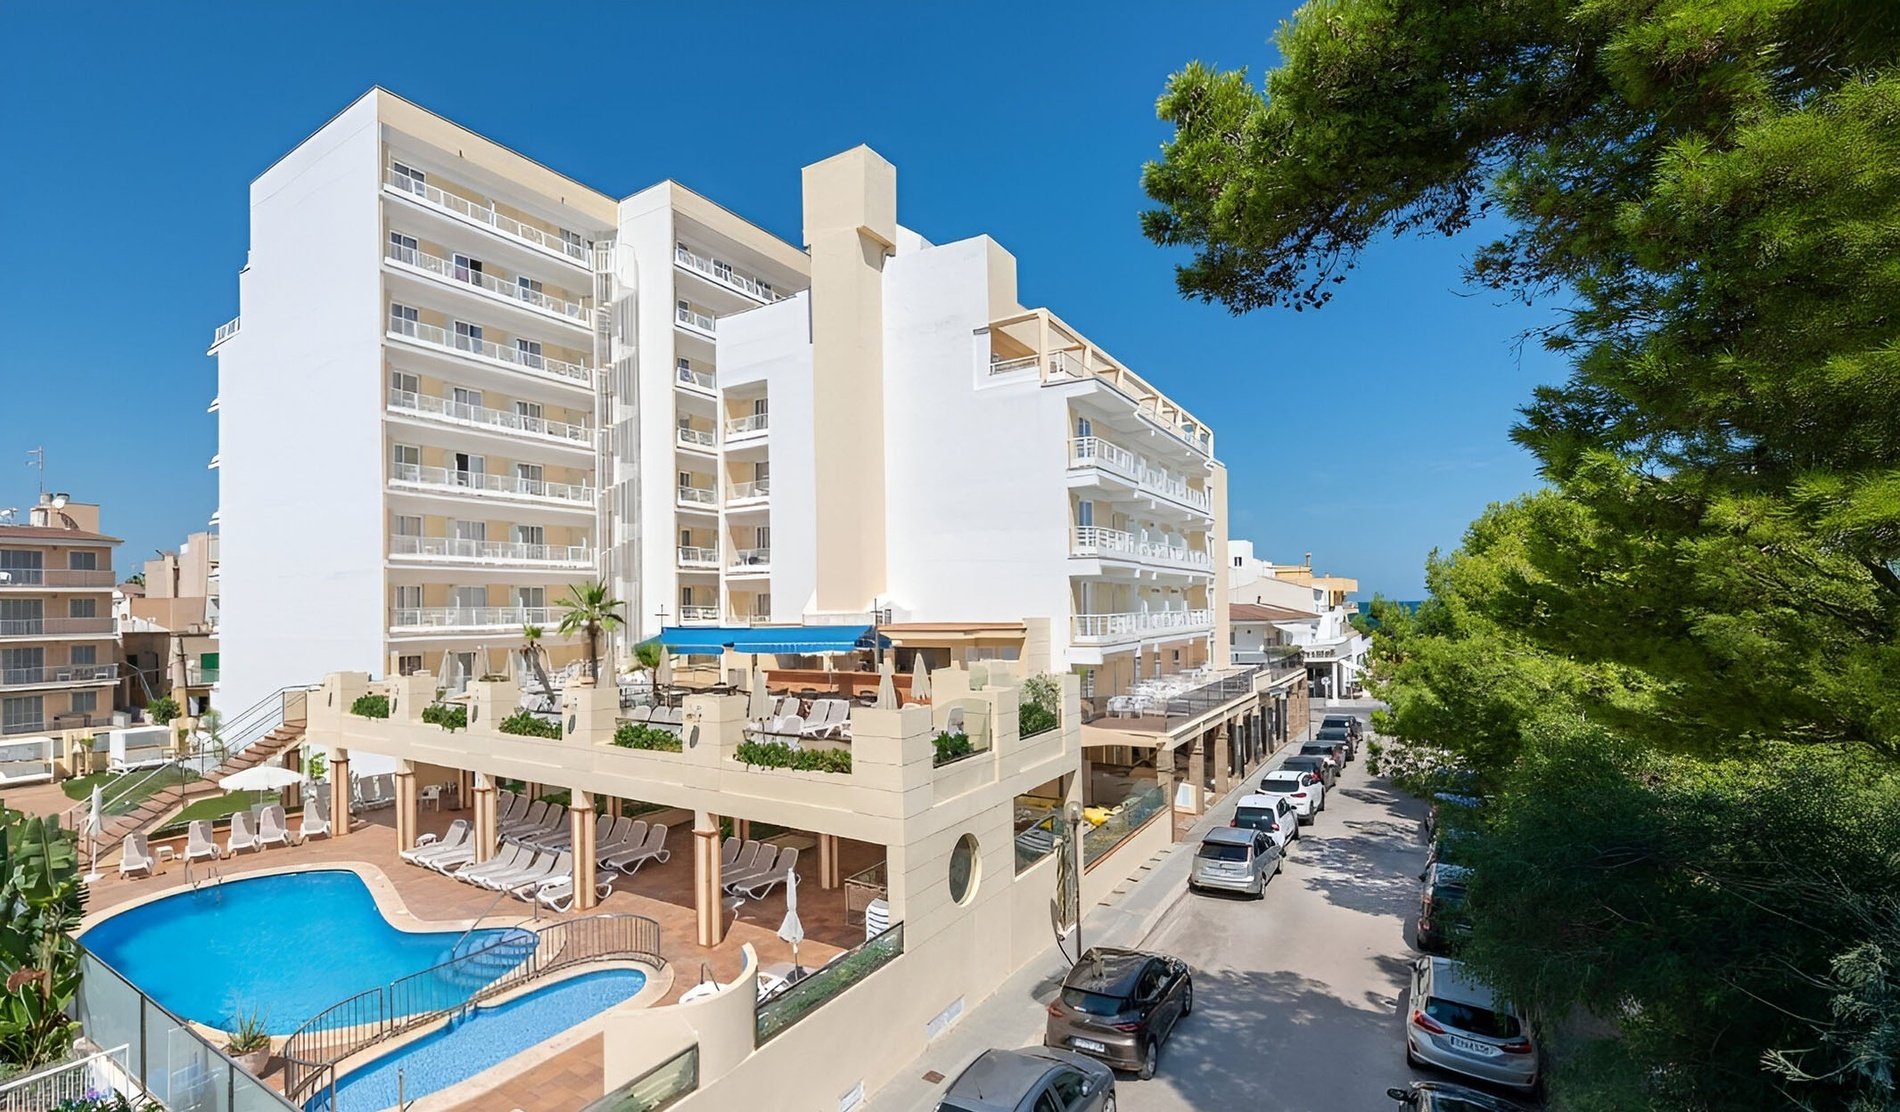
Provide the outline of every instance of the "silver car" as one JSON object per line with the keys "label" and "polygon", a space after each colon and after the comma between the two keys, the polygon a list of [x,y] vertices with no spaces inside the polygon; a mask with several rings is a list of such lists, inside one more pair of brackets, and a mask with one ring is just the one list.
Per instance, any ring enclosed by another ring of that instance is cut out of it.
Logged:
{"label": "silver car", "polygon": [[1538,1051],[1521,1016],[1489,988],[1466,977],[1461,963],[1445,957],[1422,957],[1415,963],[1411,994],[1411,1010],[1406,1023],[1407,1061],[1415,1065],[1424,1064],[1525,1092],[1535,1089],[1539,1074]]}
{"label": "silver car", "polygon": [[1216,889],[1248,893],[1257,898],[1262,897],[1269,879],[1283,868],[1283,856],[1279,845],[1270,833],[1242,827],[1218,827],[1208,832],[1197,851],[1188,882],[1190,890]]}
{"label": "silver car", "polygon": [[941,1112],[1115,1112],[1115,1085],[1113,1071],[1107,1066],[1082,1055],[1056,1048],[1033,1048],[1021,1050],[992,1049],[984,1052],[952,1082],[937,1108]]}

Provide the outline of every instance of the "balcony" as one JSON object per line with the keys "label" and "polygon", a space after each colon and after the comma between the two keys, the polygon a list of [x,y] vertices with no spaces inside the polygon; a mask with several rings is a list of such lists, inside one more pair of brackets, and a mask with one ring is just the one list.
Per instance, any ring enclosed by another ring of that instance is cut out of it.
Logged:
{"label": "balcony", "polygon": [[573,265],[591,270],[586,246],[560,234],[532,227],[498,213],[492,207],[426,183],[392,167],[386,171],[386,186],[407,199],[448,214],[528,245]]}
{"label": "balcony", "polygon": [[0,688],[12,688],[74,685],[117,681],[118,669],[116,664],[96,664],[86,665],[68,664],[40,667],[19,668],[0,670]]}
{"label": "balcony", "polygon": [[1185,505],[1204,513],[1210,512],[1209,496],[1205,490],[1188,486],[1184,479],[1159,469],[1144,466],[1140,482],[1143,490]]}
{"label": "balcony", "polygon": [[724,425],[729,446],[732,441],[763,436],[769,428],[769,413],[755,413],[746,416],[728,419]]}
{"label": "balcony", "polygon": [[220,326],[214,331],[214,340],[207,350],[207,354],[213,353],[227,340],[239,333],[241,317],[235,317]]}
{"label": "balcony", "polygon": [[395,319],[389,322],[389,334],[407,341],[474,360],[528,373],[568,385],[591,389],[593,379],[592,370],[585,366],[536,353],[452,333],[441,327],[415,321]]}
{"label": "balcony", "polygon": [[770,492],[770,483],[768,478],[754,481],[731,484],[728,489],[728,504],[735,504],[762,501],[768,497]]}
{"label": "balcony", "polygon": [[676,381],[681,387],[711,395],[716,394],[716,377],[712,373],[698,370],[688,367],[676,367]]}
{"label": "balcony", "polygon": [[1165,540],[1143,540],[1125,531],[1078,525],[1073,531],[1071,555],[1076,557],[1118,559],[1212,574],[1212,557],[1207,552],[1169,543]]}
{"label": "balcony", "polygon": [[718,439],[713,431],[680,426],[676,431],[677,443],[682,447],[698,451],[715,452]]}
{"label": "balcony", "polygon": [[585,485],[554,483],[511,476],[452,470],[439,467],[421,467],[411,464],[394,464],[390,483],[419,489],[464,494],[468,493],[491,494],[510,499],[558,503],[591,511],[594,499],[594,489]]}
{"label": "balcony", "polygon": [[699,509],[708,512],[715,512],[717,507],[717,493],[714,489],[685,486],[677,487],[677,503],[682,507],[690,509]]}
{"label": "balcony", "polygon": [[436,396],[390,389],[388,403],[390,410],[463,427],[489,429],[535,436],[568,446],[592,450],[594,432],[591,428],[508,411],[458,403]]}
{"label": "balcony", "polygon": [[771,549],[766,547],[736,549],[728,569],[728,575],[748,575],[769,573],[771,560]]}
{"label": "balcony", "polygon": [[741,272],[737,272],[728,263],[703,257],[682,246],[676,246],[676,262],[681,266],[701,275],[715,283],[764,303],[770,303],[786,299],[787,295],[778,293],[765,284]]}
{"label": "balcony", "polygon": [[218,668],[208,668],[201,666],[188,666],[186,682],[188,687],[203,687],[212,686],[218,683],[220,671]]}
{"label": "balcony", "polygon": [[115,631],[114,619],[109,617],[0,619],[0,637],[40,637],[85,636],[110,637]]}
{"label": "balcony", "polygon": [[1212,610],[1197,609],[1101,614],[1078,614],[1073,616],[1072,638],[1079,643],[1095,644],[1135,640],[1161,635],[1184,634],[1209,631],[1213,628]]}
{"label": "balcony", "polygon": [[481,270],[414,249],[390,243],[386,247],[386,259],[447,282],[452,282],[498,300],[527,306],[566,323],[589,328],[589,311],[581,304],[550,296],[538,290],[501,280]]}
{"label": "balcony", "polygon": [[399,608],[391,612],[391,629],[406,631],[426,630],[479,632],[492,631],[518,632],[525,625],[548,626],[558,623],[561,612],[555,607],[461,607]]}
{"label": "balcony", "polygon": [[593,566],[593,551],[585,546],[560,546],[518,542],[474,540],[456,538],[397,535],[390,538],[390,556],[395,559],[436,560],[485,565],[543,566],[551,568],[587,569]]}
{"label": "balcony", "polygon": [[11,568],[0,571],[0,590],[8,589],[69,590],[111,589],[116,583],[115,573],[110,570],[78,570],[31,568]]}
{"label": "balcony", "polygon": [[1133,453],[1109,441],[1096,437],[1088,436],[1071,439],[1070,469],[1091,468],[1111,473],[1131,483],[1139,484],[1143,467]]}
{"label": "balcony", "polygon": [[692,605],[683,605],[680,609],[680,622],[684,625],[704,625],[717,624],[720,618],[718,606]]}
{"label": "balcony", "polygon": [[717,548],[693,546],[679,546],[677,555],[679,566],[683,568],[698,568],[715,571],[719,565],[719,553]]}
{"label": "balcony", "polygon": [[703,311],[685,306],[676,306],[676,324],[686,330],[710,339],[715,338],[717,321],[715,317]]}

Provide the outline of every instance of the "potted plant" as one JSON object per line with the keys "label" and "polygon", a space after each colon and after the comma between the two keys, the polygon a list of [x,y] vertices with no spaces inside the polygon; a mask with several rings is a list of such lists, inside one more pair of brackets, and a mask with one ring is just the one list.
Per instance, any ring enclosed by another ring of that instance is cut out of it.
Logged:
{"label": "potted plant", "polygon": [[226,1044],[226,1051],[246,1070],[256,1076],[262,1076],[271,1051],[271,1042],[265,1017],[256,1009],[239,1009],[232,1014],[233,1026]]}

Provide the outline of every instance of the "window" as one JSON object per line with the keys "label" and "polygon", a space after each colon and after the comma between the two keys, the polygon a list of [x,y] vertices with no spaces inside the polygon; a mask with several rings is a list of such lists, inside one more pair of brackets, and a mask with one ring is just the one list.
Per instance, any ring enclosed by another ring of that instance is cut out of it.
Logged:
{"label": "window", "polygon": [[450,393],[451,415],[465,419],[469,419],[475,416],[474,411],[481,408],[483,396],[480,391],[453,386]]}
{"label": "window", "polygon": [[518,275],[516,279],[516,287],[517,295],[521,300],[537,303],[541,303],[544,299],[542,295],[543,283],[539,280],[522,275]]}
{"label": "window", "polygon": [[733,277],[733,269],[730,263],[719,259],[712,259],[712,268],[715,276],[730,283]]}
{"label": "window", "polygon": [[394,588],[394,599],[395,607],[400,610],[413,610],[420,609],[422,605],[422,589],[420,585],[399,585]]}
{"label": "window", "polygon": [[755,547],[765,550],[769,550],[771,546],[770,531],[769,526],[758,526],[755,531]]}
{"label": "window", "polygon": [[0,733],[8,734],[40,729],[44,724],[43,701],[41,696],[7,698],[0,701]]}
{"label": "window", "polygon": [[403,163],[392,161],[391,170],[396,179],[397,186],[419,195],[425,194],[426,174]]}
{"label": "window", "polygon": [[1233,566],[1237,568],[1242,567],[1242,557],[1237,556],[1233,558]]}
{"label": "window", "polygon": [[390,330],[401,335],[416,336],[419,330],[419,311],[413,307],[392,303],[390,307]]}
{"label": "window", "polygon": [[754,617],[770,619],[772,612],[771,597],[770,593],[762,593],[754,596],[753,608],[752,612]]}
{"label": "window", "polygon": [[418,262],[418,245],[416,239],[402,233],[392,231],[389,236],[390,244],[390,256],[399,261],[413,265]]}
{"label": "window", "polygon": [[478,284],[483,273],[483,263],[479,260],[457,252],[452,258],[453,276],[458,280]]}
{"label": "window", "polygon": [[685,528],[680,529],[680,540],[679,542],[681,547],[693,547],[693,534],[691,529]]}
{"label": "window", "polygon": [[[24,648],[0,649],[0,682],[32,682],[38,680],[38,675],[44,666],[44,649],[40,647]],[[16,679],[10,674],[30,673],[32,675]]]}
{"label": "window", "polygon": [[487,588],[480,586],[467,586],[452,588],[453,605],[456,609],[467,610],[487,607]]}
{"label": "window", "polygon": [[415,374],[393,370],[390,374],[390,387],[393,394],[403,395],[402,400],[410,404],[414,404],[415,398],[420,393],[419,378]]}
{"label": "window", "polygon": [[76,691],[69,694],[70,704],[70,712],[74,714],[91,714],[96,712],[98,708],[97,703],[98,692],[94,691]]}
{"label": "window", "polygon": [[457,485],[469,486],[478,485],[474,477],[485,475],[485,457],[463,452],[457,452],[450,455],[451,468]]}
{"label": "window", "polygon": [[43,552],[36,550],[0,550],[0,581],[15,585],[44,583]]}
{"label": "window", "polygon": [[541,546],[545,543],[545,536],[544,527],[537,525],[515,525],[513,529],[513,539],[518,544]]}
{"label": "window", "polygon": [[37,634],[43,632],[43,602],[39,599],[16,599],[0,598],[0,633],[21,634]]}
{"label": "window", "polygon": [[70,655],[70,663],[81,666],[92,666],[97,664],[97,646],[73,646]]}
{"label": "window", "polygon": [[1076,522],[1079,527],[1089,528],[1093,526],[1093,503],[1089,500],[1082,500],[1077,503],[1076,512]]}
{"label": "window", "polygon": [[523,365],[538,368],[544,366],[543,351],[543,346],[541,342],[517,338],[516,343],[516,352],[519,360]]}
{"label": "window", "polygon": [[467,322],[458,321],[454,323],[455,345],[459,350],[480,351],[482,347],[484,331],[482,326]]}
{"label": "window", "polygon": [[1051,1091],[1046,1090],[1038,1096],[1032,1112],[1064,1112]]}
{"label": "window", "polygon": [[90,550],[68,552],[68,569],[73,570],[98,570],[98,552]]}
{"label": "window", "polygon": [[455,539],[462,541],[468,541],[481,542],[486,540],[486,521],[473,521],[457,520],[452,523],[452,533]]}
{"label": "window", "polygon": [[1087,1088],[1085,1076],[1077,1071],[1066,1070],[1059,1073],[1051,1080],[1050,1090],[1059,1100],[1065,1109],[1079,1109]]}
{"label": "window", "polygon": [[541,403],[518,401],[514,403],[515,414],[529,423],[538,423],[543,419],[544,409]]}
{"label": "window", "polygon": [[769,461],[763,461],[754,465],[754,483],[765,484],[769,482]]}
{"label": "window", "polygon": [[562,240],[570,249],[569,254],[578,256],[578,251],[585,245],[580,233],[562,228],[559,233]]}
{"label": "window", "polygon": [[980,870],[980,859],[978,855],[978,843],[972,834],[966,833],[960,837],[953,850],[949,865],[948,881],[950,894],[954,903],[961,905],[966,904],[976,891]]}
{"label": "window", "polygon": [[69,600],[69,611],[68,616],[72,618],[95,618],[97,614],[97,600],[92,598],[75,598]]}
{"label": "window", "polygon": [[765,417],[768,413],[768,400],[765,396],[754,399],[752,409],[753,415],[759,417]]}
{"label": "window", "polygon": [[694,605],[694,597],[692,588],[688,586],[682,586],[680,589],[680,607],[683,612]]}
{"label": "window", "polygon": [[423,658],[419,653],[399,656],[398,666],[399,674],[405,676],[411,675],[421,672],[423,668]]}
{"label": "window", "polygon": [[535,610],[545,609],[546,603],[546,587],[517,587],[516,592],[516,605],[525,608]]}
{"label": "window", "polygon": [[1077,417],[1075,421],[1075,436],[1078,438],[1087,438],[1092,436],[1092,423],[1088,418],[1082,417]]}
{"label": "window", "polygon": [[544,470],[542,465],[522,463],[516,463],[516,477],[518,488],[525,493],[544,493],[543,479]]}

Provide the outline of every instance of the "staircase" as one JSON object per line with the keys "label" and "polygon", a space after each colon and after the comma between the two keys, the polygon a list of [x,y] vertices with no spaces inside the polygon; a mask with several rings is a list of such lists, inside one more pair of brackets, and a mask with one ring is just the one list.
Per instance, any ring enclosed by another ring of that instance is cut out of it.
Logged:
{"label": "staircase", "polygon": [[180,785],[174,784],[155,792],[125,814],[111,817],[104,823],[97,839],[98,852],[102,853],[117,846],[130,834],[149,830],[159,821],[188,802],[217,793],[224,777],[261,764],[279,755],[302,738],[304,731],[303,723],[287,723],[279,725],[207,773],[203,778]]}

